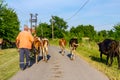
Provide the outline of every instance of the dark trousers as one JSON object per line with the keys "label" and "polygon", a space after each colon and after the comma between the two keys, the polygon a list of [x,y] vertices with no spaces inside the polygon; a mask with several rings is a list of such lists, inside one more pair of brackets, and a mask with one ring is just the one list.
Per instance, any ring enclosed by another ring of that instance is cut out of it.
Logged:
{"label": "dark trousers", "polygon": [[[30,53],[29,49],[25,48],[20,48],[20,59],[19,57],[20,61],[20,68],[22,69],[28,66],[30,66],[30,56],[29,58]],[[26,63],[24,60],[24,56],[26,59]]]}

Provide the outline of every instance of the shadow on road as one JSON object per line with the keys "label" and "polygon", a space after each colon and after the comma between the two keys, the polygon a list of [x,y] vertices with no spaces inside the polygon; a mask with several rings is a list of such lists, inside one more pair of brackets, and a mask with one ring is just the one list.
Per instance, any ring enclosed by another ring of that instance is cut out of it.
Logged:
{"label": "shadow on road", "polygon": [[[36,58],[32,57],[30,59],[30,68],[34,63],[35,65],[35,59]],[[41,56],[39,56],[38,61],[38,62],[42,61],[43,57]],[[48,53],[47,58],[48,62],[49,61],[51,57]]]}

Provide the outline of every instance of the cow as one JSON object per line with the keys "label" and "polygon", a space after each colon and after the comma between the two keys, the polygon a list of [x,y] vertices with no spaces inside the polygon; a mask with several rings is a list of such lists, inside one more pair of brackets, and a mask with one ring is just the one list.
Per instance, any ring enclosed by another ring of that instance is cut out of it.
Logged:
{"label": "cow", "polygon": [[[113,57],[117,57],[118,63],[118,69],[120,69],[120,42],[115,40],[110,39],[106,39],[102,42],[98,43],[98,45],[100,53],[100,58],[102,62],[102,54],[106,55],[107,56],[106,60],[107,58],[106,65],[112,66],[113,61]],[[110,64],[108,63],[109,59],[110,57]]]}
{"label": "cow", "polygon": [[43,44],[43,50],[42,48],[43,52],[43,60],[47,62],[48,60],[47,55],[48,57],[48,52],[49,40],[47,38],[43,38],[42,40]]}
{"label": "cow", "polygon": [[61,38],[59,41],[59,45],[61,50],[61,54],[64,56],[65,51],[66,41],[64,38]]}
{"label": "cow", "polygon": [[44,51],[43,50],[43,45],[42,40],[38,37],[34,37],[33,45],[32,48],[34,52],[35,62],[38,63],[38,59],[40,52]]}
{"label": "cow", "polygon": [[76,49],[78,46],[78,39],[76,38],[71,38],[69,42],[70,52],[71,54],[70,59],[73,60],[74,58],[74,53]]}

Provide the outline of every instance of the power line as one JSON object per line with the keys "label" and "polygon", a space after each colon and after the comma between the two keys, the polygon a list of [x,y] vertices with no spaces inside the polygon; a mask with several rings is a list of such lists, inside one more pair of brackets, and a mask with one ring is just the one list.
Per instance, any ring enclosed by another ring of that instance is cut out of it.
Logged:
{"label": "power line", "polygon": [[78,14],[78,12],[90,1],[88,0],[79,8],[79,10],[69,18],[65,20],[69,20]]}

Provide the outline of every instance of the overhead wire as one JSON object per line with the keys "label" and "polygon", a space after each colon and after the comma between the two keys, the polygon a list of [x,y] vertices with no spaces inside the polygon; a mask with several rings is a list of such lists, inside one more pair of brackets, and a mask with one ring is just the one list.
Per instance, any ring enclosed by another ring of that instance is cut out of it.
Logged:
{"label": "overhead wire", "polygon": [[82,10],[84,6],[85,8],[85,5],[90,1],[88,0],[77,10],[79,11],[75,12],[72,16],[65,20],[70,20],[71,19],[79,13],[81,9]]}

